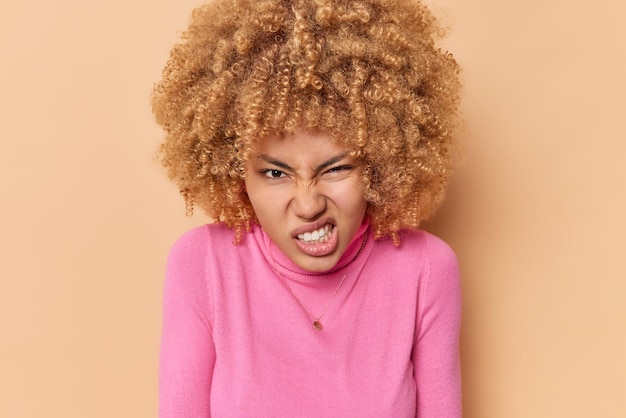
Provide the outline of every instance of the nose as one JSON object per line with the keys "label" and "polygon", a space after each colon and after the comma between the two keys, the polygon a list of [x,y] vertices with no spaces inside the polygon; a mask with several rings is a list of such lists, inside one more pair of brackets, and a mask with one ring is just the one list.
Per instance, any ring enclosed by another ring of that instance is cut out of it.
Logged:
{"label": "nose", "polygon": [[295,195],[292,201],[292,209],[299,218],[309,221],[314,220],[322,215],[326,208],[326,196],[318,190],[318,186],[312,182],[300,182],[296,187]]}

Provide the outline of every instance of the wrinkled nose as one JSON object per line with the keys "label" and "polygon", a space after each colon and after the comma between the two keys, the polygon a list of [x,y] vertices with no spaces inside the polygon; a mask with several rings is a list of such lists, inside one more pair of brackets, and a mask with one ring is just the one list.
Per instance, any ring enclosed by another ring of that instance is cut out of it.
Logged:
{"label": "wrinkled nose", "polygon": [[326,208],[326,197],[320,192],[315,184],[308,183],[297,185],[294,197],[292,201],[292,208],[295,214],[301,219],[309,221],[314,220],[322,215]]}

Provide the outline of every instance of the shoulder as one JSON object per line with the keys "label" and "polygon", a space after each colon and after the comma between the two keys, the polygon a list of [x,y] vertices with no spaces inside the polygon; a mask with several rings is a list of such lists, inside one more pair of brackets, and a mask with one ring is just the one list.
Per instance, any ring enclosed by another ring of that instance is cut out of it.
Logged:
{"label": "shoulder", "polygon": [[455,309],[460,305],[461,292],[459,264],[457,257],[453,249],[442,239],[432,234],[422,230],[417,231],[412,231],[405,236],[402,236],[401,246],[405,245],[417,248],[417,256],[423,260],[425,274],[423,284],[425,293],[422,295],[432,303],[437,303],[437,301],[445,301],[445,305]]}
{"label": "shoulder", "polygon": [[459,269],[457,256],[452,248],[442,239],[432,234],[422,230],[412,233],[412,240],[419,249],[432,279],[444,284],[453,285],[458,282],[459,276]]}
{"label": "shoulder", "polygon": [[206,224],[194,228],[182,234],[174,243],[170,252],[170,257],[175,256],[182,256],[203,253],[210,247],[224,243],[231,243],[233,239],[233,232],[221,224]]}
{"label": "shoulder", "polygon": [[428,232],[421,230],[417,231],[413,231],[408,235],[412,237],[411,243],[412,241],[424,256],[431,268],[441,266],[456,266],[458,263],[456,255],[453,249],[442,239]]}
{"label": "shoulder", "polygon": [[206,224],[194,228],[186,232],[179,237],[172,246],[168,258],[168,270],[185,271],[189,272],[193,271],[198,272],[205,264],[210,255],[221,251],[225,251],[232,246],[233,236],[233,232],[225,226],[221,224]]}
{"label": "shoulder", "polygon": [[210,296],[207,288],[210,268],[221,256],[215,252],[226,252],[228,247],[233,247],[232,243],[233,235],[231,230],[220,224],[208,224],[193,228],[180,236],[172,246],[167,261],[164,288],[164,309],[181,305],[196,306],[199,312],[203,310],[202,306],[210,306]]}
{"label": "shoulder", "polygon": [[433,291],[441,293],[450,292],[457,293],[460,285],[460,276],[458,259],[453,249],[442,239],[428,232],[421,230],[406,230],[400,235],[401,242],[398,248],[399,256],[403,257],[403,263],[417,264],[415,267],[424,273],[423,279],[425,285]]}
{"label": "shoulder", "polygon": [[459,267],[456,255],[452,248],[440,238],[428,232],[421,230],[402,230],[400,236],[400,245],[396,247],[390,239],[382,239],[375,242],[375,247],[370,258],[379,268],[387,271],[392,270],[396,276],[418,281],[420,285],[428,287],[439,286],[450,289],[459,286]]}
{"label": "shoulder", "polygon": [[457,264],[457,258],[453,249],[442,239],[424,230],[404,230],[400,232],[400,246],[394,246],[390,239],[384,239],[377,242],[378,249],[393,257],[404,257],[410,260],[417,260],[423,262],[432,266],[437,265]]}

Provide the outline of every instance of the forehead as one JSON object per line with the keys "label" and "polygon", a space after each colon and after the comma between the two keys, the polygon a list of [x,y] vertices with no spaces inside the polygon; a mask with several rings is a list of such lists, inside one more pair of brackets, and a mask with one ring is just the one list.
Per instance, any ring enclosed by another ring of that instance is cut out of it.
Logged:
{"label": "forehead", "polygon": [[275,158],[296,159],[306,160],[320,158],[326,158],[340,154],[345,154],[350,151],[346,146],[333,139],[330,135],[324,133],[303,131],[297,131],[292,134],[284,135],[271,135],[264,138],[258,142],[254,153],[257,157],[261,155],[268,155]]}

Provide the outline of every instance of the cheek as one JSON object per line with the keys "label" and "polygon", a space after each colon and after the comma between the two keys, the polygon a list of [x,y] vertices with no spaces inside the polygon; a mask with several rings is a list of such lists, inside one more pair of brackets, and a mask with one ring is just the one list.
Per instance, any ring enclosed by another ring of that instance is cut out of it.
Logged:
{"label": "cheek", "polygon": [[244,189],[256,214],[258,215],[260,210],[263,210],[260,204],[263,200],[261,195],[263,194],[262,190],[259,186],[258,183],[253,180],[246,178],[244,182]]}
{"label": "cheek", "polygon": [[353,213],[357,214],[365,209],[367,202],[366,202],[358,181],[351,182],[336,188],[332,191],[333,199],[337,204],[340,207]]}
{"label": "cheek", "polygon": [[275,216],[277,211],[279,211],[285,200],[284,191],[281,191],[280,188],[274,187],[268,187],[264,182],[253,179],[247,179],[244,183],[246,188],[248,197],[255,213],[259,219],[271,216]]}

